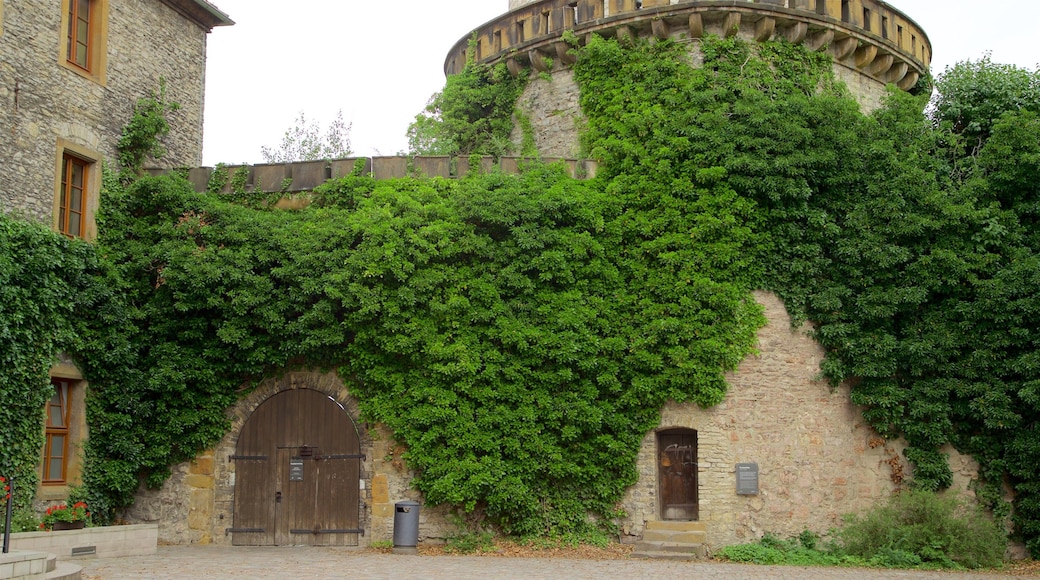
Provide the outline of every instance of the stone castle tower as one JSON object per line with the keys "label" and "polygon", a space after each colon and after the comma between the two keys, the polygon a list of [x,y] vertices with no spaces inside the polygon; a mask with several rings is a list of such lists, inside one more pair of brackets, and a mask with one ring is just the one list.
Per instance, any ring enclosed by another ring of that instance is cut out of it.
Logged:
{"label": "stone castle tower", "polygon": [[509,0],[509,11],[461,38],[446,56],[444,71],[449,75],[462,71],[470,40],[476,36],[475,57],[481,63],[505,62],[515,75],[527,66],[540,73],[550,73],[551,81],[543,74],[531,82],[518,105],[533,121],[537,150],[546,157],[577,157],[577,133],[573,123],[561,122],[561,114],[579,119],[578,92],[567,67],[574,62],[567,43],[562,41],[563,32],[572,31],[580,40],[590,34],[668,38],[689,42],[696,63],[699,39],[705,35],[734,36],[757,42],[780,38],[802,44],[814,51],[828,51],[833,58],[835,75],[844,82],[866,112],[878,107],[888,83],[909,91],[928,70],[933,51],[925,31],[908,16],[883,0],[736,0],[721,2],[714,0]]}

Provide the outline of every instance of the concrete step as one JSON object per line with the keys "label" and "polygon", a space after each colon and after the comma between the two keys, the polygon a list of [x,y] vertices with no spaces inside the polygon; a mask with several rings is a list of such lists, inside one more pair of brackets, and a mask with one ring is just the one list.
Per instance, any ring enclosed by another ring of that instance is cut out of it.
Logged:
{"label": "concrete step", "polygon": [[644,541],[657,542],[662,542],[686,544],[702,544],[707,542],[707,534],[703,531],[679,531],[661,530],[645,529],[642,538]]}
{"label": "concrete step", "polygon": [[48,580],[81,580],[82,567],[78,565],[69,562],[59,561],[52,570],[47,573],[45,577]]}
{"label": "concrete step", "polygon": [[52,553],[48,553],[48,556],[46,560],[46,564],[45,571],[48,572],[54,571],[56,566],[57,560],[57,556]]}
{"label": "concrete step", "polygon": [[658,530],[677,531],[681,532],[688,531],[694,531],[707,532],[707,527],[706,523],[697,521],[647,521],[645,527],[648,530]]}

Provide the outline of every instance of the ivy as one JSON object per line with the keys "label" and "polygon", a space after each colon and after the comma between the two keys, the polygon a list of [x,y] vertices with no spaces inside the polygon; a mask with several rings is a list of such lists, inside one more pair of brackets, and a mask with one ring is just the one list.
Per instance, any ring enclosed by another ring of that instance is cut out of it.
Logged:
{"label": "ivy", "polygon": [[179,103],[166,101],[165,79],[160,79],[159,91],[137,101],[133,109],[133,115],[123,130],[117,144],[119,167],[133,176],[139,175],[145,158],[159,159],[166,153],[160,138],[168,134],[170,129],[167,117],[168,113],[179,109]]}
{"label": "ivy", "polygon": [[[866,117],[833,75],[828,57],[794,45],[708,38],[699,43],[704,65],[692,68],[685,43],[636,41],[627,46],[593,36],[579,52],[574,70],[587,123],[581,146],[602,163],[596,179],[579,183],[555,168],[531,165],[519,176],[473,174],[462,181],[410,179],[377,182],[356,174],[321,187],[311,209],[281,213],[233,196],[195,192],[177,176],[108,185],[97,249],[113,264],[102,285],[122,298],[83,324],[78,352],[92,386],[86,484],[108,514],[130,502],[140,477],[157,486],[174,464],[217,442],[227,428],[225,409],[261,378],[295,367],[340,368],[367,419],[386,423],[404,446],[428,502],[451,504],[516,535],[590,535],[609,530],[625,488],[637,479],[634,458],[668,399],[714,406],[726,395],[725,373],[751,352],[763,317],[750,292],[761,287],[779,294],[797,321],[811,320],[827,355],[820,372],[834,384],[848,380],[867,420],[885,436],[905,438],[917,488],[947,487],[953,475],[941,450],[947,443],[973,455],[981,464],[980,496],[995,501],[1004,480],[1015,489],[1015,529],[1040,552],[1040,453],[1038,377],[1038,119],[1028,93],[1008,108],[985,95],[1016,95],[1022,74],[983,64],[972,74],[938,79],[946,104],[925,115],[926,97],[893,91],[875,114]],[[503,154],[520,81],[499,68],[474,66],[453,79],[426,121],[433,141],[452,153]],[[980,76],[999,90],[979,94],[963,89]]]}
{"label": "ivy", "polygon": [[53,394],[48,373],[59,352],[76,348],[78,323],[96,309],[102,309],[107,292],[97,281],[101,267],[92,246],[77,240],[70,240],[36,223],[25,221],[0,213],[0,368],[0,460],[0,474],[14,478],[14,506],[22,511],[32,505],[32,492],[38,484],[36,469],[43,444],[42,424],[45,405]]}

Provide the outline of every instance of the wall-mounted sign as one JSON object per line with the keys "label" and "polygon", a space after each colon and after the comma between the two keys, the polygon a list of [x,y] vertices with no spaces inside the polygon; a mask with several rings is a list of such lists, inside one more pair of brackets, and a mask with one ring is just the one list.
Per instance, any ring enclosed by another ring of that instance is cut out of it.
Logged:
{"label": "wall-mounted sign", "polygon": [[736,465],[736,493],[739,495],[757,495],[759,492],[759,469],[757,463],[740,463]]}
{"label": "wall-mounted sign", "polygon": [[304,479],[304,461],[300,458],[294,458],[290,460],[289,469],[289,482],[302,482]]}

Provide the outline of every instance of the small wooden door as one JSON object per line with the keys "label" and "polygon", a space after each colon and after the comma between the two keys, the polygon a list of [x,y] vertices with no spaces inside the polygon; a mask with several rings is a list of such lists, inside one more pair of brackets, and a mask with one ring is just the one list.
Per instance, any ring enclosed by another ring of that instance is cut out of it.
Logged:
{"label": "small wooden door", "polygon": [[671,430],[658,433],[658,468],[661,511],[660,515],[663,520],[695,521],[699,519],[698,490],[697,433],[691,430]]}
{"label": "small wooden door", "polygon": [[234,456],[235,468],[234,526],[231,530],[233,545],[357,545],[359,530],[359,486],[361,454],[356,428],[344,408],[326,395],[312,390],[300,389],[282,392],[268,399],[255,410],[242,428]]}

